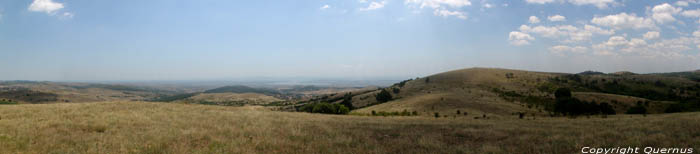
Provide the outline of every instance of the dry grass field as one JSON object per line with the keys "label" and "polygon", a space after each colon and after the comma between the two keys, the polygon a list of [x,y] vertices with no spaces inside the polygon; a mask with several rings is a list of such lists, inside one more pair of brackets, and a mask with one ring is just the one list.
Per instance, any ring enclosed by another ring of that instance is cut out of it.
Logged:
{"label": "dry grass field", "polygon": [[382,117],[315,114],[271,111],[263,107],[229,107],[205,105],[135,102],[105,102],[80,104],[40,104],[0,105],[0,153],[576,153],[584,146],[598,147],[641,146],[691,148],[700,149],[700,113],[661,114],[644,116],[638,115],[619,115],[602,118],[597,117],[572,119],[566,118],[539,118],[530,120],[510,118],[486,119],[475,119],[467,117],[447,118],[414,117]]}
{"label": "dry grass field", "polygon": [[175,101],[178,102],[190,103],[193,102],[216,102],[214,103],[223,102],[240,102],[246,104],[254,105],[269,104],[275,102],[279,102],[283,100],[270,96],[262,94],[254,93],[201,93],[186,99]]}

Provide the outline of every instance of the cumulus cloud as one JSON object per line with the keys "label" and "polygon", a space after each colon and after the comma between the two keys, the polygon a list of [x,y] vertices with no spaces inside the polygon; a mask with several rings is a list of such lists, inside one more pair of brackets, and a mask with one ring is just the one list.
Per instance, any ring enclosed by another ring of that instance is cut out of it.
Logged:
{"label": "cumulus cloud", "polygon": [[561,55],[567,52],[582,54],[580,53],[586,53],[588,50],[588,48],[583,46],[572,46],[574,47],[563,45],[559,45],[551,47],[550,46],[549,51],[552,53]]}
{"label": "cumulus cloud", "polygon": [[70,12],[63,12],[65,13],[61,14],[61,18],[65,18],[72,19],[74,16],[74,14]]}
{"label": "cumulus cloud", "polygon": [[597,8],[604,9],[609,7],[609,5],[614,4],[615,4],[615,0],[569,0],[569,2],[575,5],[593,5],[597,7]]}
{"label": "cumulus cloud", "polygon": [[510,44],[518,46],[524,45],[528,45],[531,43],[528,41],[532,41],[536,39],[530,35],[526,33],[515,31],[513,31],[509,33],[509,38]]}
{"label": "cumulus cloud", "polygon": [[700,38],[700,30],[693,32],[692,35],[697,38]]}
{"label": "cumulus cloud", "polygon": [[534,16],[530,16],[528,20],[529,23],[534,24],[541,22],[540,21],[538,17]]}
{"label": "cumulus cloud", "polygon": [[54,2],[51,0],[34,0],[30,5],[28,9],[29,11],[40,12],[44,12],[48,14],[53,14],[57,11],[65,7],[64,6],[62,3]]}
{"label": "cumulus cloud", "polygon": [[526,0],[527,3],[540,4],[542,4],[554,2],[554,0]]}
{"label": "cumulus cloud", "polygon": [[359,10],[364,11],[369,11],[383,8],[385,6],[386,2],[387,1],[376,2],[372,1],[374,2],[370,2],[369,6],[365,8],[362,8]]}
{"label": "cumulus cloud", "polygon": [[647,40],[651,40],[654,39],[659,38],[660,34],[660,32],[656,31],[650,31],[646,33],[643,36],[643,38]]}
{"label": "cumulus cloud", "polygon": [[608,39],[608,41],[593,45],[593,52],[597,55],[618,55],[622,54],[627,55],[635,55],[652,58],[665,58],[669,59],[680,58],[688,58],[689,55],[683,53],[689,50],[697,44],[700,43],[700,39],[698,38],[681,37],[672,39],[661,40],[654,43],[649,43],[642,39],[637,38],[627,39],[623,36],[613,36]]}
{"label": "cumulus cloud", "polygon": [[[595,35],[611,35],[615,33],[614,30],[607,30],[594,26],[590,25],[586,25],[582,28],[577,27],[570,25],[546,26],[537,26],[533,27],[525,25],[521,25],[519,28],[519,31],[526,33],[536,34],[546,38],[554,39],[559,40],[566,43],[572,43],[585,41],[589,41]],[[560,39],[564,37],[566,39]]]}
{"label": "cumulus cloud", "polygon": [[433,13],[435,14],[433,15],[445,17],[454,16],[461,19],[467,19],[466,13],[459,11],[450,11],[446,9],[438,8],[439,9],[435,9]]}
{"label": "cumulus cloud", "polygon": [[691,17],[700,17],[700,9],[697,9],[693,10],[687,10],[682,12],[681,14],[682,16]]}
{"label": "cumulus cloud", "polygon": [[663,3],[655,6],[652,9],[652,18],[659,23],[663,23],[676,21],[676,19],[672,15],[677,14],[682,11],[682,8],[677,8],[667,3]]}
{"label": "cumulus cloud", "polygon": [[690,4],[686,1],[677,1],[675,4],[676,6],[680,6],[685,7],[689,5]]}
{"label": "cumulus cloud", "polygon": [[552,15],[554,16],[549,16],[548,19],[550,21],[564,21],[567,19],[563,16],[559,15]]}
{"label": "cumulus cloud", "polygon": [[591,23],[602,26],[610,27],[616,29],[623,29],[630,28],[635,29],[652,28],[656,28],[654,21],[652,19],[641,17],[639,17],[634,14],[628,14],[623,12],[618,14],[601,17],[594,17],[591,21]]}
{"label": "cumulus cloud", "polygon": [[492,8],[495,6],[489,3],[485,3],[481,6],[484,8]]}
{"label": "cumulus cloud", "polygon": [[330,6],[328,5],[324,5],[318,9],[323,10],[325,10],[330,8]]}
{"label": "cumulus cloud", "polygon": [[459,8],[472,5],[471,1],[469,0],[406,0],[404,4],[411,5],[419,5],[420,8],[424,8],[427,7],[435,9],[438,8],[446,6],[453,8]]}
{"label": "cumulus cloud", "polygon": [[586,24],[584,27],[585,31],[590,32],[595,34],[606,35],[611,35],[615,33],[615,30],[609,29],[611,30],[606,30],[599,27],[594,26]]}
{"label": "cumulus cloud", "polygon": [[430,8],[434,10],[433,15],[445,17],[454,16],[461,19],[467,19],[467,16],[465,12],[458,10],[467,6],[471,6],[472,4],[470,0],[405,0],[405,5],[416,7],[420,9],[426,8]]}

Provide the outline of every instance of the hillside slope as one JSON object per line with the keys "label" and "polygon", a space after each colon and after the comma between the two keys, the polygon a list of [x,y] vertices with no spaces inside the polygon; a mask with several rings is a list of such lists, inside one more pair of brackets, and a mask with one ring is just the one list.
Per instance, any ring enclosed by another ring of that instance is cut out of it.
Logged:
{"label": "hillside slope", "polygon": [[[574,97],[580,100],[597,104],[604,103],[609,103],[618,114],[624,113],[631,108],[640,104],[644,105],[649,113],[660,113],[669,112],[668,108],[675,106],[683,111],[697,111],[700,107],[699,101],[700,85],[687,73],[679,73],[685,75],[681,77],[671,74],[597,73],[592,71],[576,74],[537,72],[507,69],[487,68],[470,68],[441,73],[421,78],[407,80],[388,87],[365,91],[357,91],[321,97],[303,103],[314,102],[351,103],[355,114],[368,114],[372,112],[415,111],[424,116],[432,116],[436,113],[441,115],[456,116],[458,109],[462,114],[466,112],[475,116],[511,116],[518,113],[537,116],[549,116],[554,107],[554,91],[559,88],[567,88],[574,90]],[[392,99],[387,102],[378,101],[377,96],[382,90],[390,92]]]}
{"label": "hillside slope", "polygon": [[696,148],[700,143],[700,113],[682,113],[644,116],[634,115],[615,115],[606,119],[600,118],[539,118],[535,120],[506,119],[490,120],[464,118],[393,117],[347,116],[269,111],[262,107],[230,107],[167,103],[127,102],[104,102],[100,103],[69,104],[9,105],[0,107],[0,153],[170,153],[174,154],[223,153],[412,153],[573,153],[581,151],[580,146],[603,147],[614,145],[641,147],[652,145],[656,147]]}

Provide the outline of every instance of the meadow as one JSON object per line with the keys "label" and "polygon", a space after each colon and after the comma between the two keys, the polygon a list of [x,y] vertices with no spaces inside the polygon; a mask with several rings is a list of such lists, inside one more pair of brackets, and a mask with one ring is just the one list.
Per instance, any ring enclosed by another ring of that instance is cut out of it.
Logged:
{"label": "meadow", "polygon": [[0,153],[577,153],[584,147],[650,146],[655,147],[700,148],[700,113],[685,113],[638,115],[615,115],[604,118],[593,116],[589,118],[542,117],[522,119],[505,116],[486,119],[475,119],[470,116],[435,118],[427,116],[400,116],[394,117],[317,114],[273,111],[265,107],[253,106],[233,107],[190,104],[139,102],[99,102],[101,103],[0,105]]}

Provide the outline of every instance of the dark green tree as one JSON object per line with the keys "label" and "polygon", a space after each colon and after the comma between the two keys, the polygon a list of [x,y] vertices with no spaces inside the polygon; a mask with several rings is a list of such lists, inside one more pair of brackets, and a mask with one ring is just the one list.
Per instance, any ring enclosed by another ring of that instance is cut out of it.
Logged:
{"label": "dark green tree", "polygon": [[391,100],[392,100],[392,95],[387,91],[385,90],[387,89],[382,89],[378,95],[377,93],[376,100],[381,103],[387,102]]}

